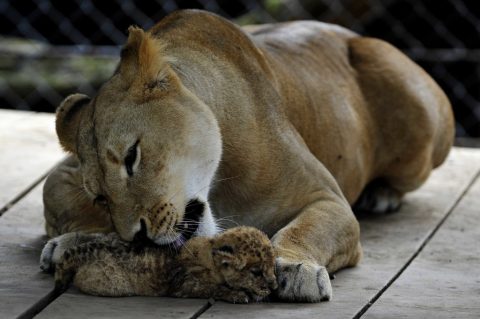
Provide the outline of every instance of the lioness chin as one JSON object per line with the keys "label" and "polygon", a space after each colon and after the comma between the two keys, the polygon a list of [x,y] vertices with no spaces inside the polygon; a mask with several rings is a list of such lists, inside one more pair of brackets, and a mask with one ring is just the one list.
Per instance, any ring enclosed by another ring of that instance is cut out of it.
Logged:
{"label": "lioness chin", "polygon": [[[423,70],[392,46],[380,40],[362,37],[341,27],[318,22],[302,21],[240,28],[222,18],[207,12],[189,10],[172,13],[146,32],[139,28],[131,28],[117,70],[93,98],[78,94],[67,97],[57,110],[56,128],[61,145],[73,155],[49,176],[44,189],[45,215],[48,235],[53,237],[70,232],[116,232],[125,240],[151,240],[158,244],[179,244],[192,236],[212,235],[217,231],[216,218],[226,218],[236,224],[255,226],[270,236],[277,254],[278,296],[284,300],[313,302],[331,299],[332,291],[328,273],[357,264],[362,254],[359,238],[359,225],[350,208],[355,202],[358,209],[380,212],[396,209],[405,193],[418,188],[426,179],[432,169],[443,162],[452,144],[454,127],[450,104],[442,90]],[[78,242],[58,237],[48,242],[41,259],[44,269],[57,262],[62,251]]]}

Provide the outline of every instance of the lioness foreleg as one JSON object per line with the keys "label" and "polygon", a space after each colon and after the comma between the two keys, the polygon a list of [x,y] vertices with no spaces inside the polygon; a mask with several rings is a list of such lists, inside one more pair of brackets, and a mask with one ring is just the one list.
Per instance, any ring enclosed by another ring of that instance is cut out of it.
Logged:
{"label": "lioness foreleg", "polygon": [[327,198],[318,200],[306,206],[296,218],[285,227],[276,233],[272,240],[277,253],[277,276],[279,285],[278,296],[283,300],[316,302],[324,300],[330,300],[332,296],[332,289],[328,272],[333,272],[341,268],[356,265],[360,259],[362,252],[359,240],[359,226],[347,202],[342,198],[337,198],[335,194]]}

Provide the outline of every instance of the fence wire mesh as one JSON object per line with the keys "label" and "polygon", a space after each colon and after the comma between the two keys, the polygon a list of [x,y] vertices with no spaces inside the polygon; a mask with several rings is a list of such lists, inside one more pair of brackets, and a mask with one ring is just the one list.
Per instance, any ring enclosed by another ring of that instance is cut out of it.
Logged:
{"label": "fence wire mesh", "polygon": [[65,95],[74,92],[81,92],[92,95],[111,73],[116,63],[120,45],[126,40],[126,29],[133,24],[148,28],[172,11],[184,8],[197,8],[215,12],[241,25],[303,19],[312,19],[339,24],[362,34],[384,39],[398,47],[429,72],[446,92],[452,102],[457,122],[457,136],[480,137],[480,7],[475,0],[267,0],[260,1],[244,0],[176,0],[139,1],[132,0],[104,1],[84,0],[58,1],[36,0],[2,0],[0,6],[0,107],[52,112]]}

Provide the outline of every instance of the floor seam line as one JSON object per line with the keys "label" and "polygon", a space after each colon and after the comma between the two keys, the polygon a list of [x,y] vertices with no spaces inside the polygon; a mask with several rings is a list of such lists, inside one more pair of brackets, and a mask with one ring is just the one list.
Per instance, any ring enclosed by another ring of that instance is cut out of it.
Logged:
{"label": "floor seam line", "polygon": [[407,261],[400,269],[388,282],[384,287],[376,293],[374,297],[370,299],[366,305],[362,307],[360,311],[356,313],[353,319],[358,319],[362,317],[369,309],[383,294],[403,273],[422,251],[443,225],[457,207],[462,200],[475,183],[479,179],[480,175],[480,169],[478,169],[476,173],[472,179],[467,185],[447,211],[447,212],[441,219],[434,228],[428,235],[417,249]]}
{"label": "floor seam line", "polygon": [[206,303],[189,318],[190,319],[196,319],[198,318],[209,309],[212,307],[215,302],[216,301],[212,298],[209,298]]}
{"label": "floor seam line", "polygon": [[29,307],[22,313],[16,318],[19,319],[31,319],[35,317],[36,315],[40,313],[53,302],[64,293],[64,292],[65,291],[54,288],[49,292]]}

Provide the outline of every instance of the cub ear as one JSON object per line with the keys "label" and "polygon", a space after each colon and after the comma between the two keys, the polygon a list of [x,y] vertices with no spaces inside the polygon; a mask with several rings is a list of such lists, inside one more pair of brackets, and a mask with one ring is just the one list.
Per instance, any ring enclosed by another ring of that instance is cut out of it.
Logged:
{"label": "cub ear", "polygon": [[76,93],[69,96],[62,101],[56,111],[56,132],[62,147],[68,152],[75,153],[76,151],[76,138],[81,118],[86,106],[91,100],[87,95]]}
{"label": "cub ear", "polygon": [[222,252],[226,254],[230,254],[233,255],[234,251],[232,246],[228,245],[224,245],[220,247],[216,250],[219,252]]}
{"label": "cub ear", "polygon": [[233,264],[234,258],[233,247],[232,247],[228,245],[223,245],[221,246],[213,249],[212,254],[217,267],[227,267]]}
{"label": "cub ear", "polygon": [[233,247],[229,245],[221,245],[220,247],[214,248],[212,252],[214,261],[217,267],[227,267],[231,266],[237,269],[241,269],[245,266],[245,262],[241,256],[235,255]]}

